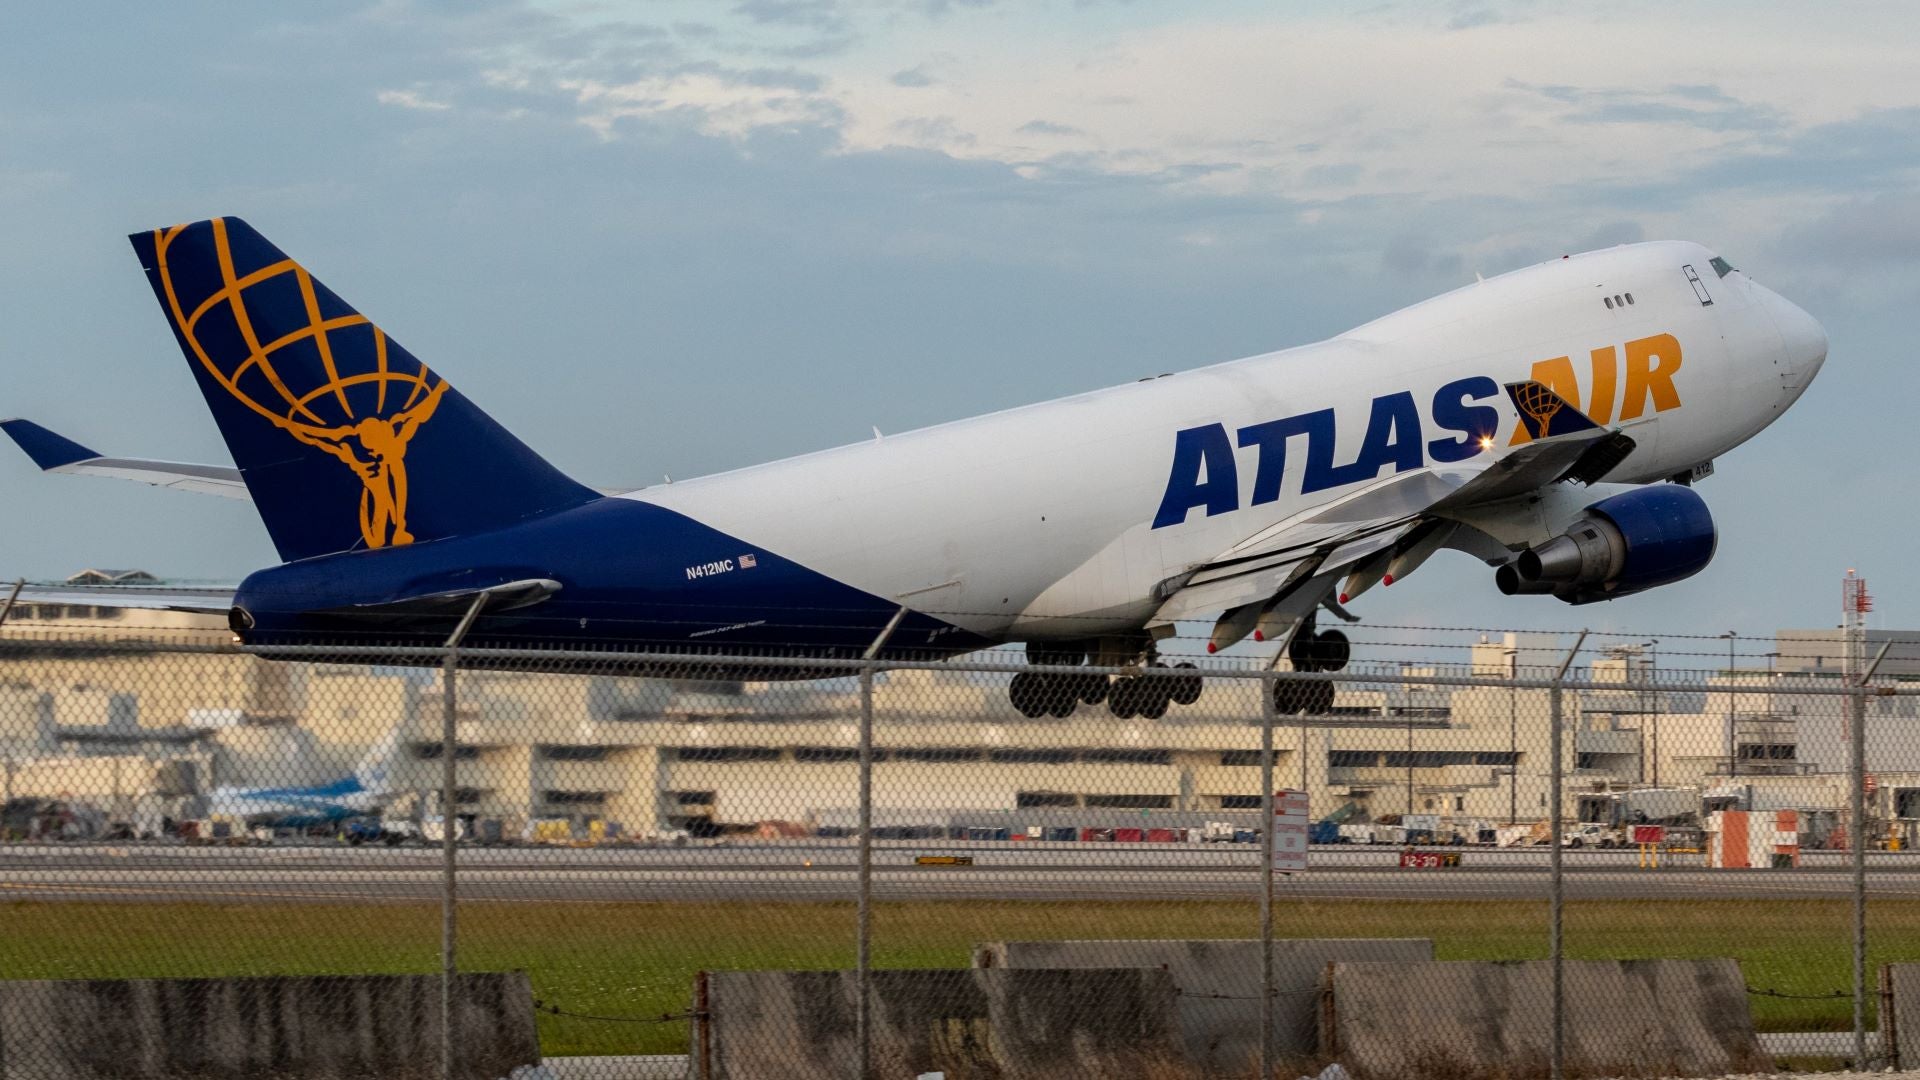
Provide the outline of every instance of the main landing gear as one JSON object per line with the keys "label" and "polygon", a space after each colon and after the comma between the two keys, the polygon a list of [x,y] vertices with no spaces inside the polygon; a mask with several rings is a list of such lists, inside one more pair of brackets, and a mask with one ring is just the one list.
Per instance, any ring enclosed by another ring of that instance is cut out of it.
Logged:
{"label": "main landing gear", "polygon": [[[1015,675],[1008,690],[1012,705],[1030,719],[1043,716],[1068,717],[1082,704],[1097,705],[1104,701],[1113,716],[1124,719],[1139,717],[1158,719],[1174,704],[1191,705],[1200,698],[1204,682],[1192,663],[1179,663],[1169,667],[1160,664],[1148,646],[1148,665],[1138,674],[1114,678],[1094,673],[1021,672]],[[1029,663],[1052,666],[1078,666],[1087,663],[1089,652],[1028,645]]]}
{"label": "main landing gear", "polygon": [[[1310,620],[1301,627],[1288,644],[1288,656],[1296,672],[1338,672],[1346,667],[1351,657],[1351,644],[1345,635],[1336,629],[1316,633],[1314,622]],[[1279,678],[1274,683],[1275,710],[1282,715],[1328,713],[1334,703],[1335,685],[1330,681]]]}

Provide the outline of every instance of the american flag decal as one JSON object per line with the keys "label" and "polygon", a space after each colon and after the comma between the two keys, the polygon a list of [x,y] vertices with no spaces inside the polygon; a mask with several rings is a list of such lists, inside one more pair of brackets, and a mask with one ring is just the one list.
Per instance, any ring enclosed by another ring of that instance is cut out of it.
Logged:
{"label": "american flag decal", "polygon": [[738,561],[738,565],[742,568],[753,568],[757,566],[757,557],[752,554],[743,554]]}

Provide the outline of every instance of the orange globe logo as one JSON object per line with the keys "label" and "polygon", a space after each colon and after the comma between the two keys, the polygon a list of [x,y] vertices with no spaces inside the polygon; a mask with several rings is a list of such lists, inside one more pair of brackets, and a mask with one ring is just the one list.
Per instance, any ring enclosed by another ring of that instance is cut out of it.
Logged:
{"label": "orange globe logo", "polygon": [[1564,402],[1545,385],[1537,381],[1529,381],[1519,386],[1514,396],[1516,405],[1528,417],[1536,424],[1535,438],[1545,438],[1549,435],[1552,418],[1563,408]]}
{"label": "orange globe logo", "polygon": [[[317,287],[309,272],[289,258],[237,276],[224,218],[211,221],[222,284],[190,311],[186,311],[167,261],[168,248],[186,226],[155,231],[159,279],[175,326],[204,370],[229,395],[303,444],[322,450],[352,470],[361,483],[359,529],[369,549],[413,543],[407,527],[408,478],[405,458],[409,443],[433,415],[449,385],[404,351],[390,358],[387,337],[364,316],[349,309],[329,314],[324,310],[340,303]],[[274,312],[304,311],[304,324],[261,331],[272,323],[259,310],[267,296],[275,300]],[[244,350],[212,348],[201,339],[214,324],[244,340]],[[231,363],[216,362],[217,355],[235,357]]]}

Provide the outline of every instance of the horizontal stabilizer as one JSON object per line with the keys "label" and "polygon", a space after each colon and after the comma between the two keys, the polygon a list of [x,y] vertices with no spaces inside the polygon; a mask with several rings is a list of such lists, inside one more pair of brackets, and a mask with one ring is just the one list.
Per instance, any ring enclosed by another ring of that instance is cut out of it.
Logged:
{"label": "horizontal stabilizer", "polygon": [[[93,586],[71,585],[24,585],[17,594],[16,605],[48,605],[97,609],[116,609],[182,612],[225,615],[232,605],[234,589],[222,586]],[[0,604],[12,590],[10,586],[0,582]]]}
{"label": "horizontal stabilizer", "polygon": [[239,470],[231,467],[144,459],[108,457],[23,418],[0,421],[0,426],[29,456],[44,471],[75,475],[86,475],[131,480],[161,487],[245,500],[250,496]]}
{"label": "horizontal stabilizer", "polygon": [[1600,426],[1545,384],[1534,380],[1506,384],[1505,389],[1516,408],[1529,439],[1536,440],[1594,430]]}

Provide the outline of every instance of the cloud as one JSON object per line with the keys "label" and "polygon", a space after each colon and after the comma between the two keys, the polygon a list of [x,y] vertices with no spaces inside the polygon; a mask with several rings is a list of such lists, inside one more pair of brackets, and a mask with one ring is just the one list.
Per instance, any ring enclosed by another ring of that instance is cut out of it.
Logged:
{"label": "cloud", "polygon": [[848,21],[834,0],[741,0],[732,7],[734,12],[760,24],[799,26],[817,30],[840,31],[846,28]]}
{"label": "cloud", "polygon": [[1572,244],[1576,250],[1587,251],[1627,244],[1643,242],[1646,238],[1646,231],[1638,222],[1625,220],[1603,223]]}
{"label": "cloud", "polygon": [[1080,129],[1067,125],[1040,119],[1035,119],[1020,126],[1016,131],[1025,134],[1032,134],[1056,136],[1067,136],[1085,134]]}
{"label": "cloud", "polygon": [[895,86],[906,88],[920,88],[933,85],[934,79],[927,73],[923,65],[897,71],[888,80]]}
{"label": "cloud", "polygon": [[424,97],[420,92],[413,90],[381,90],[376,95],[376,100],[381,104],[416,110],[431,111],[445,111],[451,109],[451,105],[445,102]]}
{"label": "cloud", "polygon": [[1845,267],[1894,265],[1911,272],[1916,252],[1920,252],[1920,190],[1910,188],[1843,200],[1815,218],[1789,227],[1781,237],[1782,247],[1795,255]]}
{"label": "cloud", "polygon": [[1472,29],[1501,23],[1508,20],[1498,12],[1485,8],[1478,8],[1461,11],[1448,20],[1446,24],[1447,29],[1457,31]]}
{"label": "cloud", "polygon": [[1436,253],[1429,237],[1416,233],[1401,233],[1390,238],[1382,252],[1380,261],[1381,267],[1400,275],[1414,277],[1429,277],[1439,275],[1462,277],[1463,260],[1458,253]]}
{"label": "cloud", "polygon": [[1509,78],[1505,86],[1569,108],[1558,113],[1559,122],[1586,124],[1617,124],[1680,125],[1715,132],[1774,132],[1787,127],[1786,114],[1779,108],[1742,101],[1714,85],[1679,84],[1650,89],[1609,87],[1585,88],[1559,84],[1533,84]]}

